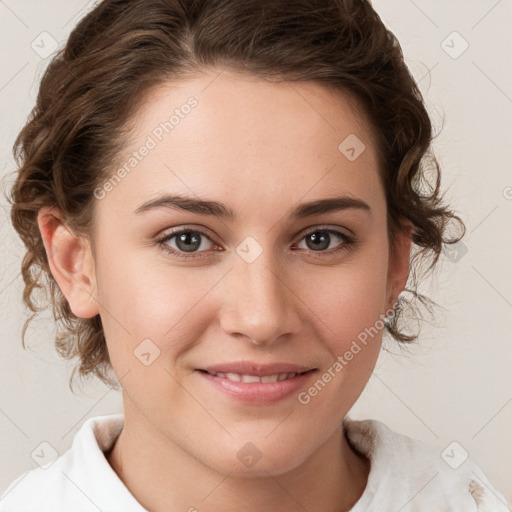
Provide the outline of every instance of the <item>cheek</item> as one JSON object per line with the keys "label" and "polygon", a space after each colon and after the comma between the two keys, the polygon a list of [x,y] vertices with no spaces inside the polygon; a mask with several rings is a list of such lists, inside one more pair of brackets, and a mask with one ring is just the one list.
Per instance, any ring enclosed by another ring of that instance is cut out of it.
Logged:
{"label": "cheek", "polygon": [[303,412],[306,417],[325,418],[326,433],[341,421],[360,395],[370,378],[380,352],[382,336],[384,325],[382,304],[384,303],[386,278],[386,261],[382,262],[377,258],[369,258],[365,262],[362,258],[357,265],[348,265],[344,268],[340,267],[336,273],[327,273],[320,279],[317,273],[316,278],[307,283],[308,289],[315,290],[309,297],[302,297],[310,306],[312,321],[319,338],[329,355],[324,359],[324,364],[315,381],[299,395],[298,400],[304,407]]}
{"label": "cheek", "polygon": [[116,360],[130,365],[134,362],[133,354],[142,341],[149,339],[157,346],[161,355],[165,353],[171,360],[197,338],[208,318],[203,309],[200,317],[197,312],[202,309],[197,307],[219,279],[215,272],[202,272],[200,268],[190,268],[166,265],[158,253],[150,261],[141,261],[136,253],[117,261],[113,256],[100,258],[96,270],[98,278],[98,296],[103,312],[101,316],[106,338],[109,342],[112,364]]}
{"label": "cheek", "polygon": [[376,245],[374,248],[369,247],[349,261],[336,269],[328,268],[313,272],[301,279],[301,288],[304,292],[303,298],[310,308],[317,324],[329,341],[331,352],[338,354],[344,352],[353,340],[357,339],[360,334],[375,327],[382,329],[387,283],[387,259],[386,252]]}

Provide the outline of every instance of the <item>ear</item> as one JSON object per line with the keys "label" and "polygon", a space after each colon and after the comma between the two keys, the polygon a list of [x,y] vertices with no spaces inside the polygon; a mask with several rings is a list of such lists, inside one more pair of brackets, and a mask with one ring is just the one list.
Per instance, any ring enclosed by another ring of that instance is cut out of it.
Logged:
{"label": "ear", "polygon": [[75,234],[71,228],[65,223],[64,218],[56,208],[50,207],[44,207],[39,210],[37,220],[45,248],[50,270],[60,289],[66,298],[74,315],[81,318],[91,318],[97,315],[99,311],[95,298],[96,284],[94,260],[89,240]]}
{"label": "ear", "polygon": [[388,268],[387,289],[387,294],[386,311],[391,309],[398,299],[399,294],[403,291],[406,285],[409,274],[410,255],[412,243],[413,225],[409,220],[403,220],[402,225],[396,234],[394,244],[391,248]]}

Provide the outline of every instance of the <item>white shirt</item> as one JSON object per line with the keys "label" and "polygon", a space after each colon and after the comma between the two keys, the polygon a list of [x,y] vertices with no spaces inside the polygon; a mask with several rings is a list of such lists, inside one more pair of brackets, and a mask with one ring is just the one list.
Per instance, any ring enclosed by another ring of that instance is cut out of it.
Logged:
{"label": "white shirt", "polygon": [[[381,422],[374,420],[357,421],[346,418],[344,424],[347,437],[352,446],[370,459],[371,466],[366,489],[350,512],[511,512],[503,495],[494,488],[480,468],[468,459],[454,470],[445,460],[455,466],[458,450],[445,452],[445,459],[441,455],[442,449],[430,447],[422,442],[394,432]],[[92,417],[86,420],[74,438],[71,448],[61,455],[49,465],[27,471],[13,481],[0,498],[0,512],[148,512],[136,500],[111,467],[103,452],[110,448],[123,428],[124,414]]]}

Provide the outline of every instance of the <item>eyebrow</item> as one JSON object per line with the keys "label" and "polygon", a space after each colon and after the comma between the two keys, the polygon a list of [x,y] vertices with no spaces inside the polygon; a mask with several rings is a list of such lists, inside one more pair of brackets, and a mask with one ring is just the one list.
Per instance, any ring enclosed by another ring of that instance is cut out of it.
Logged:
{"label": "eyebrow", "polygon": [[[153,209],[165,208],[176,209],[202,215],[208,215],[232,221],[236,220],[236,215],[232,208],[224,203],[216,201],[200,199],[193,197],[176,194],[165,194],[157,198],[146,202],[136,209],[134,213],[138,215]],[[337,196],[300,204],[294,207],[290,212],[291,219],[297,220],[315,215],[337,211],[352,209],[357,209],[365,212],[371,215],[372,211],[369,205],[361,199],[347,196]]]}

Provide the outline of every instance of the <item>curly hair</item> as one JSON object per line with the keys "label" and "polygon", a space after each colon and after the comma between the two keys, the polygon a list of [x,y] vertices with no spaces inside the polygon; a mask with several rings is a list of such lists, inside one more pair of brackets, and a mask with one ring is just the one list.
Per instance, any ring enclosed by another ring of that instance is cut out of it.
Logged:
{"label": "curly hair", "polygon": [[[32,313],[23,325],[23,347],[27,326],[36,313],[50,306],[59,328],[54,345],[61,356],[68,359],[79,358],[70,381],[77,371],[82,378],[93,373],[106,384],[116,388],[100,317],[86,319],[75,317],[51,273],[36,216],[43,205],[56,207],[76,233],[90,236],[95,202],[94,189],[103,182],[120,148],[134,112],[150,89],[169,80],[179,80],[211,67],[222,67],[274,81],[313,81],[356,98],[376,134],[381,176],[386,195],[388,235],[391,244],[405,217],[413,224],[413,244],[408,285],[409,298],[400,297],[394,313],[386,322],[386,331],[401,344],[413,342],[419,334],[402,331],[403,313],[421,303],[429,308],[436,303],[417,292],[419,271],[432,271],[445,244],[458,242],[466,232],[463,221],[445,205],[440,190],[440,168],[431,148],[433,128],[421,94],[404,61],[401,46],[367,0],[155,0],[104,0],[82,19],[73,30],[64,48],[53,57],[43,76],[35,106],[15,142],[13,150],[17,165],[16,177],[10,196],[12,222],[27,249],[21,265],[25,285],[23,300]],[[449,237],[448,225],[455,220],[462,229],[462,235]],[[37,290],[46,292],[46,300],[41,306],[36,297]]]}

